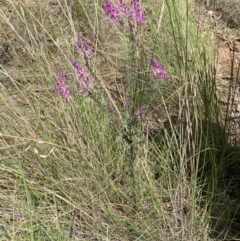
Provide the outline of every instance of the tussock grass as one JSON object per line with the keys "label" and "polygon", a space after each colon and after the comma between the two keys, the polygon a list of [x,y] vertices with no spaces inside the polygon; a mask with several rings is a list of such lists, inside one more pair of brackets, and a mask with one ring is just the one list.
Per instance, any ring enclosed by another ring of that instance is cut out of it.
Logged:
{"label": "tussock grass", "polygon": [[[229,99],[229,108],[224,112],[219,105],[216,94],[216,75],[213,64],[213,55],[211,46],[207,39],[203,40],[192,16],[190,1],[154,1],[142,4],[149,16],[149,25],[138,30],[135,36],[129,36],[122,26],[114,26],[110,29],[105,21],[100,1],[43,1],[39,2],[6,0],[3,5],[7,8],[0,11],[1,31],[5,36],[10,37],[9,43],[12,50],[9,63],[1,65],[0,74],[1,87],[0,98],[0,142],[1,204],[0,235],[2,240],[209,240],[217,240],[218,236],[228,236],[225,219],[231,220],[237,210],[237,205],[228,211],[228,196],[220,186],[219,178],[225,175],[223,171],[227,160],[233,161],[238,158],[239,149],[235,150],[236,155],[231,156],[228,152],[232,150],[228,140],[228,124],[221,120],[229,114],[231,95]],[[67,75],[72,72],[68,59],[74,59],[87,68],[91,75],[96,77],[93,94],[87,99],[74,92],[66,102],[54,89],[55,66],[61,66]],[[86,40],[93,32],[97,39],[94,47],[95,57],[92,62],[87,62],[73,49],[79,31]],[[150,74],[150,61],[152,57],[157,57],[168,71],[171,78],[170,82],[159,81]],[[145,118],[133,118],[133,112],[144,105],[148,105]],[[124,108],[123,103],[125,98],[132,100],[130,109]],[[147,136],[143,135],[142,130],[145,125],[149,126]],[[7,10],[9,6],[13,9],[12,15]],[[10,38],[15,35],[16,43]],[[219,207],[216,203],[224,204]]]}

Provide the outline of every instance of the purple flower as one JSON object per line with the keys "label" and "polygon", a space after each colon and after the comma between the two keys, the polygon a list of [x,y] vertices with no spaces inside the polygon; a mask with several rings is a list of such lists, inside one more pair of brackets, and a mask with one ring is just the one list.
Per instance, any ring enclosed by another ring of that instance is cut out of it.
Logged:
{"label": "purple flower", "polygon": [[144,137],[146,137],[148,133],[148,127],[149,126],[145,125],[144,124],[142,132]]}
{"label": "purple flower", "polygon": [[92,85],[91,83],[87,83],[82,81],[78,81],[77,84],[77,85],[79,92],[80,93],[84,96],[82,97],[86,97],[85,98],[89,96],[91,92]]}
{"label": "purple flower", "polygon": [[131,15],[131,16],[135,21],[136,19],[136,22],[140,24],[141,23],[147,23],[147,17],[143,12],[141,9],[139,2],[136,0],[132,0],[131,2],[131,6],[129,7],[129,11]]}
{"label": "purple flower", "polygon": [[78,34],[77,39],[76,45],[78,49],[82,50],[83,46],[83,42],[82,38],[80,34]]}
{"label": "purple flower", "polygon": [[78,78],[77,85],[79,92],[80,93],[84,96],[82,97],[88,97],[90,94],[91,90],[93,86],[94,79],[90,80],[90,78],[89,80],[90,74],[85,72],[84,68],[79,66],[76,61],[70,60],[70,62],[73,68],[74,74],[77,75]]}
{"label": "purple flower", "polygon": [[95,42],[95,38],[96,37],[92,36],[91,37],[88,41],[84,43],[82,38],[80,34],[78,34],[77,39],[76,46],[79,52],[83,52],[85,60],[86,59],[88,59],[92,57],[93,55],[92,48]]}
{"label": "purple flower", "polygon": [[155,76],[156,76],[162,80],[169,81],[170,81],[170,79],[167,72],[163,67],[159,61],[155,59],[152,59],[151,64],[151,73]]}
{"label": "purple flower", "polygon": [[120,20],[120,13],[119,8],[109,1],[107,0],[105,0],[102,5],[103,9],[104,10],[107,17],[106,19],[107,21],[111,20],[116,23],[118,23]]}
{"label": "purple flower", "polygon": [[130,105],[130,101],[127,97],[124,101],[123,105],[125,106],[123,107],[129,107]]}
{"label": "purple flower", "polygon": [[93,56],[92,49],[89,49],[85,50],[84,54],[84,58],[87,59],[91,58]]}
{"label": "purple flower", "polygon": [[76,61],[70,60],[70,62],[73,68],[74,72],[74,74],[78,75],[79,78],[83,78],[85,74],[84,68],[79,66]]}
{"label": "purple flower", "polygon": [[138,117],[144,117],[145,113],[146,105],[145,105],[140,108],[141,109],[136,110],[135,115]]}
{"label": "purple flower", "polygon": [[55,83],[55,89],[64,99],[68,99],[70,95],[70,89],[66,82],[69,78],[66,74],[65,75],[63,71],[59,66],[58,68],[57,66],[56,71],[58,74],[59,75],[54,77]]}
{"label": "purple flower", "polygon": [[68,99],[70,95],[70,93],[69,86],[64,83],[62,84],[57,87],[56,88],[57,92],[62,95],[62,96],[64,99]]}
{"label": "purple flower", "polygon": [[130,31],[132,29],[133,25],[131,22],[132,19],[136,21],[139,24],[143,23],[147,23],[147,17],[142,10],[138,1],[136,0],[132,0],[130,6],[127,6],[126,2],[123,0],[119,0],[119,6],[116,6],[108,0],[104,0],[102,6],[107,17],[106,18],[107,21],[111,20],[115,23],[119,23],[121,21],[121,17],[127,16],[127,19]]}

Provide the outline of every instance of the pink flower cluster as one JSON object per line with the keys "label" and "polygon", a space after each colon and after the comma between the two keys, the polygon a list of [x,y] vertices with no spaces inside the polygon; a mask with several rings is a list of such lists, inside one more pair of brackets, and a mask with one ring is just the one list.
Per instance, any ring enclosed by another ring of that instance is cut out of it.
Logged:
{"label": "pink flower cluster", "polygon": [[130,107],[130,102],[129,98],[126,98],[123,103],[124,107],[128,107],[126,108]]}
{"label": "pink flower cluster", "polygon": [[74,73],[78,78],[77,85],[79,92],[80,93],[84,96],[82,97],[88,97],[90,94],[91,90],[93,86],[94,78],[90,80],[90,74],[85,72],[84,68],[78,65],[76,61],[70,60],[70,62],[73,68],[74,72]]}
{"label": "pink flower cluster", "polygon": [[114,4],[107,0],[105,0],[102,5],[103,9],[104,9],[105,13],[107,16],[106,20],[109,21],[111,19],[116,23],[120,22],[120,8],[114,5]]}
{"label": "pink flower cluster", "polygon": [[137,23],[141,24],[142,23],[147,23],[147,17],[141,9],[139,2],[135,0],[133,0],[131,3],[131,4],[129,8],[130,16],[133,18],[131,19],[135,19]]}
{"label": "pink flower cluster", "polygon": [[69,80],[69,76],[67,76],[59,66],[58,68],[57,66],[56,71],[58,74],[59,75],[54,77],[56,88],[55,86],[55,90],[65,99],[68,99],[70,95],[70,89],[68,83],[67,85],[67,80]]}
{"label": "pink flower cluster", "polygon": [[151,64],[151,72],[153,75],[158,77],[159,79],[167,81],[170,81],[170,79],[167,72],[163,67],[159,61],[155,59],[152,59]]}
{"label": "pink flower cluster", "polygon": [[126,17],[128,20],[129,25],[132,26],[131,21],[132,20],[134,20],[139,24],[147,23],[147,17],[142,10],[138,1],[136,0],[132,0],[129,6],[127,6],[126,2],[123,0],[119,0],[119,5],[117,6],[112,3],[108,0],[104,0],[102,6],[107,17],[106,18],[107,21],[111,21],[110,20],[114,23],[119,23],[121,20],[121,18],[126,16]]}
{"label": "pink flower cluster", "polygon": [[143,105],[141,108],[136,110],[135,115],[138,117],[144,117],[145,113],[145,111],[147,107],[146,105]]}
{"label": "pink flower cluster", "polygon": [[83,52],[85,60],[86,59],[92,58],[93,54],[92,48],[95,42],[95,37],[93,36],[86,42],[84,42],[81,35],[79,34],[78,33],[76,45],[79,52]]}
{"label": "pink flower cluster", "polygon": [[[78,77],[77,86],[79,93],[85,97],[85,98],[89,96],[91,92],[93,86],[94,80],[94,78],[90,79],[90,74],[85,72],[84,68],[78,65],[76,61],[70,60],[70,62],[73,68],[74,74],[74,75]],[[72,75],[66,75],[60,67],[59,67],[55,69],[57,70],[55,71],[59,74],[58,75],[54,77],[55,83],[55,89],[64,99],[68,99],[70,95],[70,88],[67,82],[72,79]]]}

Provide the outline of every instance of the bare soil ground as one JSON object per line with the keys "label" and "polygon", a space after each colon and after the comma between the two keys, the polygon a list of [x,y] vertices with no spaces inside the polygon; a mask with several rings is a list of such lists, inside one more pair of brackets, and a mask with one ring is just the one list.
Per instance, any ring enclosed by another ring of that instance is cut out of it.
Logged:
{"label": "bare soil ground", "polygon": [[[204,1],[200,1],[200,6],[198,6],[201,11],[198,10],[197,17],[200,28],[203,30],[203,34],[210,33],[213,42],[213,46],[215,54],[215,69],[216,73],[217,95],[218,101],[224,111],[228,110],[229,115],[227,120],[222,120],[229,123],[231,136],[230,143],[238,149],[240,145],[240,1],[234,0],[225,1],[223,0],[209,0],[209,6],[203,5]],[[233,165],[231,164],[226,170],[226,176],[223,181],[223,185],[227,186],[226,190],[227,196],[232,201],[239,200],[239,161],[236,161]],[[240,236],[239,232],[240,222],[240,210],[238,209],[232,218],[232,222],[229,226],[230,234],[238,239]],[[222,200],[215,200],[216,204],[213,210],[219,211],[218,206],[223,204]],[[231,162],[235,151],[231,150],[229,154],[229,162]],[[239,148],[237,152],[236,160],[239,159]],[[211,31],[204,31],[207,29]]]}
{"label": "bare soil ground", "polygon": [[214,52],[215,52],[215,64],[218,101],[225,110],[230,99],[233,101],[230,110],[230,119],[231,131],[235,144],[240,145],[240,137],[239,139],[240,128],[239,124],[240,120],[240,84],[239,80],[240,56],[240,24],[239,20],[240,12],[240,2],[235,0],[225,1],[218,1],[214,0],[209,2],[208,6],[204,5],[204,1],[197,5],[196,18],[200,28],[205,35],[210,34],[212,39]]}

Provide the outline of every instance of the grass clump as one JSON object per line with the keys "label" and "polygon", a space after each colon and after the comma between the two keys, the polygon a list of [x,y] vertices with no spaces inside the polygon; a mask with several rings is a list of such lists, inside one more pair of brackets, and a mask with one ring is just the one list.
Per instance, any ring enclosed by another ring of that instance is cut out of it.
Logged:
{"label": "grass clump", "polygon": [[[219,177],[225,176],[226,160],[234,161],[239,153],[237,148],[233,157],[228,138],[228,124],[221,120],[228,115],[219,106],[216,93],[216,76],[210,44],[204,43],[192,16],[191,5],[185,1],[154,1],[150,4],[133,1],[94,1],[90,1],[42,2],[38,12],[28,1],[16,1],[6,0],[5,7],[12,6],[16,19],[12,19],[5,10],[0,12],[1,21],[6,24],[1,29],[7,37],[17,32],[17,41],[24,43],[21,48],[10,41],[12,55],[8,62],[1,66],[0,116],[2,125],[0,129],[1,145],[0,165],[1,181],[1,209],[5,212],[0,222],[0,234],[3,240],[202,240],[217,239],[218,235],[226,235],[227,231],[221,234],[219,230],[227,227],[222,220],[226,217],[232,219],[235,208],[223,217],[217,216],[214,203],[229,196],[220,195]],[[22,35],[15,23],[18,20],[27,35]],[[19,56],[24,57],[26,64],[18,67]],[[61,19],[56,26],[55,16]]]}

